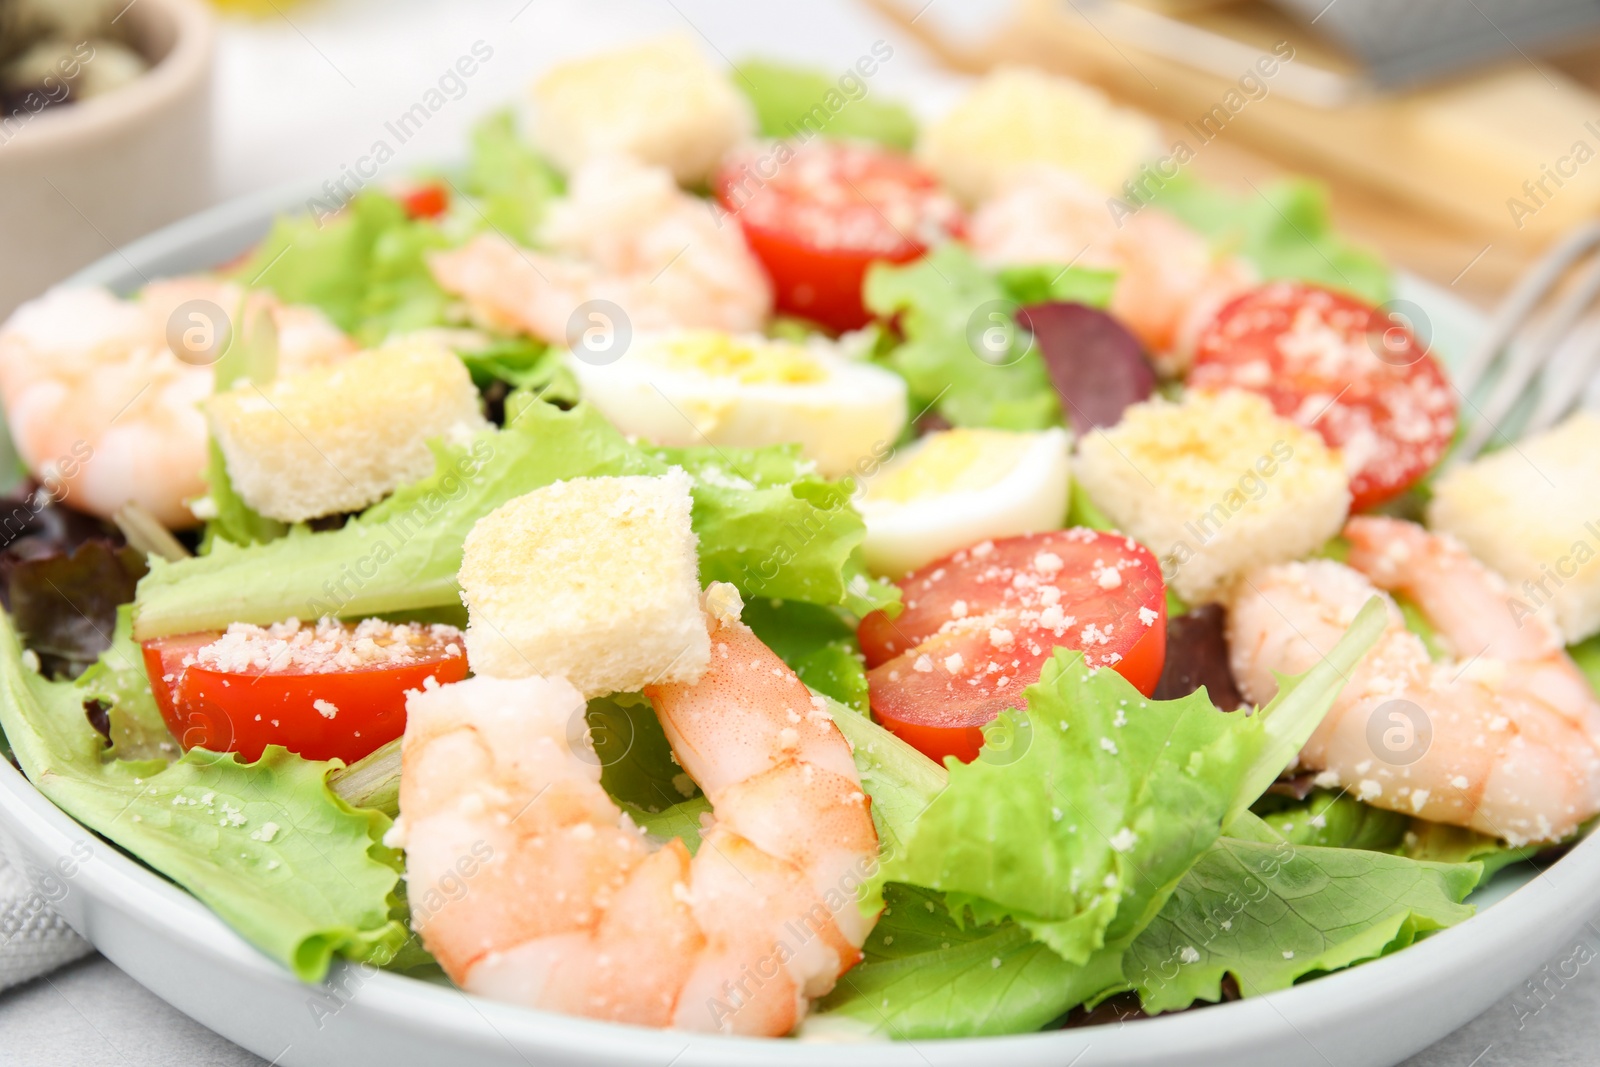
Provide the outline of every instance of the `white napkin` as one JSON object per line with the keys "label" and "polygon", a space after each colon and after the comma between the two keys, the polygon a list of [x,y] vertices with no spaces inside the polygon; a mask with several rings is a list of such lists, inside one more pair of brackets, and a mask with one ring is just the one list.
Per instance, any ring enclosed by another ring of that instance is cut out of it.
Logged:
{"label": "white napkin", "polygon": [[44,897],[33,890],[27,879],[0,855],[0,990],[28,981],[90,953],[93,947],[73,931],[70,926],[53,911]]}

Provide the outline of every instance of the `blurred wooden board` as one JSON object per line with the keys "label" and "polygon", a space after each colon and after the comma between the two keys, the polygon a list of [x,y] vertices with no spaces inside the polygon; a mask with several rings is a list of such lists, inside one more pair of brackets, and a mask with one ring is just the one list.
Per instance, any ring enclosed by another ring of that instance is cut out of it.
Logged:
{"label": "blurred wooden board", "polygon": [[[1581,140],[1600,157],[1600,47],[1593,45],[1540,66],[1519,59],[1456,81],[1401,95],[1379,97],[1336,110],[1319,109],[1268,91],[1230,116],[1222,132],[1201,145],[1189,167],[1205,179],[1244,189],[1287,172],[1308,173],[1328,183],[1339,228],[1405,267],[1483,304],[1495,300],[1554,237],[1579,221],[1600,214],[1600,158],[1574,162],[1571,149]],[[865,1],[902,24],[953,68],[976,73],[1008,61],[1054,70],[1097,85],[1114,97],[1164,119],[1170,136],[1196,146],[1194,119],[1207,114],[1233,85],[1224,79],[1117,44],[1096,29],[1082,7],[1059,0],[1021,0],[986,40],[942,40],[932,19],[909,20],[917,11],[896,0]],[[1270,52],[1276,42],[1291,42],[1297,62],[1333,69],[1349,69],[1349,63],[1310,33],[1261,2],[1189,6],[1185,18]],[[1548,172],[1565,158],[1572,175],[1562,181]],[[1543,180],[1544,196],[1522,183]]]}

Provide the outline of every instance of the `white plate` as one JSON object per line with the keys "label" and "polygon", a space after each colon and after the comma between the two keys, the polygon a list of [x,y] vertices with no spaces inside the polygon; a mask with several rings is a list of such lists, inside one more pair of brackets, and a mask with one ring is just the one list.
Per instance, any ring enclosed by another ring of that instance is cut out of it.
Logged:
{"label": "white plate", "polygon": [[[1506,872],[1476,898],[1481,914],[1397,954],[1270,995],[1127,1024],[997,1038],[839,1045],[692,1035],[599,1023],[492,1003],[446,987],[358,966],[338,964],[324,987],[307,987],[255,950],[189,895],[91,834],[47,801],[12,766],[0,760],[0,850],[50,897],[65,919],[117,965],[180,1010],[268,1060],[293,1067],[382,1063],[388,1065],[606,1065],[610,1067],[705,1067],[826,1063],[834,1067],[921,1067],[988,1062],[1017,1067],[1184,1064],[1188,1067],[1278,1067],[1305,1062],[1337,1067],[1387,1067],[1435,1041],[1489,1007],[1560,947],[1582,924],[1600,884],[1600,837],[1588,838],[1541,875],[1524,868]],[[177,224],[100,261],[73,279],[129,291],[148,278],[200,269],[230,260],[258,241],[275,213],[304,203],[302,195],[275,193],[229,204]],[[1475,312],[1443,291],[1406,278],[1400,294],[1426,310],[1437,349],[1456,353],[1482,324]],[[83,863],[64,863],[75,847],[91,849]]]}

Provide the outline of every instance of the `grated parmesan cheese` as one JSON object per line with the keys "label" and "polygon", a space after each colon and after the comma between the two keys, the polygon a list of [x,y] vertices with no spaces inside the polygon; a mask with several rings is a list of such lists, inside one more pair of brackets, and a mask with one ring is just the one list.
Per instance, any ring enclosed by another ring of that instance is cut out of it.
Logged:
{"label": "grated parmesan cheese", "polygon": [[[432,656],[438,643],[447,643],[446,655],[460,655],[461,632],[444,624],[392,623],[370,618],[353,625],[326,617],[313,625],[294,619],[264,627],[246,623],[233,623],[222,636],[197,651],[193,663],[206,669],[229,673],[307,674],[416,664]],[[337,709],[318,700],[318,711],[332,719]]]}

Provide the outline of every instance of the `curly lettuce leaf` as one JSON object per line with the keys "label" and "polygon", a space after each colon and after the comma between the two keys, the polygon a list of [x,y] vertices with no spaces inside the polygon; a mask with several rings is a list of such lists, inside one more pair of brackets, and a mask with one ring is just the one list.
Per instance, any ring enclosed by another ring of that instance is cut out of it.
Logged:
{"label": "curly lettuce leaf", "polygon": [[[1032,431],[1061,424],[1060,403],[1038,352],[1031,347],[1030,339],[1010,318],[1016,307],[1042,296],[1101,305],[1109,298],[1111,276],[1103,272],[1068,268],[1029,267],[995,276],[981,267],[964,246],[950,241],[907,265],[873,264],[864,282],[863,299],[868,309],[884,320],[897,316],[905,341],[889,353],[887,364],[907,380],[913,410],[932,408],[952,424]],[[993,358],[979,358],[987,335],[998,339]]]}
{"label": "curly lettuce leaf", "polygon": [[1254,810],[1273,830],[1294,845],[1358,849],[1393,852],[1400,848],[1413,821],[1410,817],[1363,803],[1343,792],[1315,789],[1303,802],[1275,796],[1264,797]]}
{"label": "curly lettuce leaf", "polygon": [[1223,978],[1232,974],[1246,998],[1286,988],[1305,975],[1335,970],[1406,947],[1424,933],[1448,927],[1469,917],[1474,909],[1460,902],[1479,883],[1477,865],[1431,863],[1365,850],[1222,838],[1202,855],[1149,926],[1134,941],[1123,961],[1124,971],[1139,992],[1144,1009],[1151,1013],[1182,1009],[1197,1001],[1218,1002]]}
{"label": "curly lettuce leaf", "polygon": [[1392,275],[1378,254],[1347,242],[1335,232],[1330,215],[1326,187],[1312,180],[1296,179],[1277,182],[1249,195],[1238,195],[1206,185],[1186,173],[1166,182],[1157,192],[1153,202],[1208,237],[1219,250],[1236,253],[1253,263],[1264,278],[1303,280],[1351,292],[1376,305],[1388,300],[1392,293]]}
{"label": "curly lettuce leaf", "polygon": [[594,759],[601,766],[601,784],[615,801],[646,813],[661,813],[699,795],[699,789],[674,759],[668,739],[650,702],[638,694],[618,694],[589,701],[587,715]]}
{"label": "curly lettuce leaf", "polygon": [[1064,269],[1061,265],[1045,264],[1022,264],[1002,267],[997,271],[997,279],[1008,297],[1022,306],[1054,302],[1078,303],[1101,309],[1109,307],[1117,277],[1114,271],[1084,268]]}
{"label": "curly lettuce leaf", "polygon": [[448,236],[430,222],[411,219],[401,203],[380,191],[366,191],[353,198],[342,212],[330,218],[302,215],[281,218],[249,258],[231,273],[235,281],[272,290],[284,301],[318,307],[339,327],[368,346],[380,342],[391,333],[444,324],[451,300],[434,281],[425,259],[427,253],[450,245]]}
{"label": "curly lettuce leaf", "polygon": [[207,556],[175,562],[156,561],[140,585],[134,608],[135,636],[142,640],[167,634],[225,627],[233,621],[264,623],[292,617],[363,616],[460,604],[456,580],[463,540],[477,519],[512,498],[563,478],[652,472],[652,464],[590,408],[566,412],[536,403],[504,431],[484,431],[463,447],[435,444],[435,470],[430,476],[398,491],[335,531],[314,532],[298,526],[285,538],[245,548],[219,542]]}
{"label": "curly lettuce leaf", "polygon": [[[1079,1004],[1128,988],[1120,970],[1120,952],[1101,950],[1082,966],[1070,964],[1014,922],[982,923],[956,922],[942,893],[892,882],[883,888],[884,908],[864,948],[865,960],[847,973],[803,1025],[802,1036],[810,1038],[884,1037],[907,1040],[1023,1032],[1040,1028]],[[829,701],[830,710],[852,749],[879,835],[881,860],[900,854],[917,820],[948,785],[948,771],[870,720]]]}
{"label": "curly lettuce leaf", "polygon": [[379,811],[353,809],[330,792],[325,779],[336,764],[308,761],[271,746],[255,764],[240,764],[233,755],[191,750],[176,762],[115,760],[84,714],[84,690],[74,683],[48,681],[26,666],[10,620],[0,614],[0,724],[18,763],[35,787],[72,817],[193,893],[250,942],[307,981],[320,981],[336,954],[382,964],[392,960],[408,937],[403,924],[393,917],[400,866],[398,855],[380,843],[391,821]]}
{"label": "curly lettuce leaf", "polygon": [[898,102],[872,99],[865,87],[866,83],[849,72],[850,84],[841,84],[841,75],[832,75],[816,69],[765,60],[750,60],[736,66],[733,84],[747,95],[755,110],[762,137],[787,138],[819,133],[831,137],[874,141],[906,152],[911,148],[917,133],[917,124],[910,110]]}
{"label": "curly lettuce leaf", "polygon": [[1267,796],[1254,809],[1273,830],[1295,845],[1370,850],[1404,856],[1411,859],[1448,864],[1477,864],[1480,869],[1479,885],[1508,865],[1535,857],[1549,845],[1511,846],[1496,838],[1466,828],[1427,821],[1367,805],[1342,792],[1316,790],[1302,802]]}
{"label": "curly lettuce leaf", "polygon": [[855,620],[838,609],[800,602],[756,598],[745,604],[742,619],[772,651],[785,661],[809,687],[862,715],[868,712],[866,672],[856,636]]}
{"label": "curly lettuce leaf", "polygon": [[[204,477],[208,490],[201,502],[194,502],[195,512],[208,515],[200,550],[201,554],[207,554],[219,538],[234,544],[246,545],[271,541],[286,534],[289,525],[261,515],[247,504],[234,488],[221,448],[214,438],[208,441],[208,457]],[[261,387],[273,381],[277,374],[278,347],[276,330],[269,316],[260,315],[229,339],[228,346],[215,366],[213,389],[215,393],[228,392],[240,379],[249,379]]]}
{"label": "curly lettuce leaf", "polygon": [[915,822],[904,850],[884,862],[877,883],[897,881],[943,891],[981,922],[1012,917],[1071,963],[1084,963],[1103,946],[1141,928],[1194,860],[1271,785],[1332,705],[1351,666],[1375,640],[1383,625],[1383,608],[1370,602],[1327,658],[1302,676],[1285,680],[1273,702],[1249,715],[1219,713],[1202,690],[1176,701],[1147,700],[1115,671],[1088,671],[1080,655],[1059,649],[1024,696],[1026,709],[1003,712],[985,735],[1001,730],[1014,742],[1005,757],[951,765],[949,785]]}
{"label": "curly lettuce leaf", "polygon": [[466,223],[490,227],[524,246],[534,243],[535,231],[549,204],[564,192],[564,183],[558,173],[519,132],[515,110],[509,108],[486,115],[471,131],[469,160],[462,178],[463,190],[477,202],[460,214]]}
{"label": "curly lettuce leaf", "polygon": [[[947,770],[866,716],[857,713],[824,695],[824,700],[836,724],[849,744],[864,789],[872,799],[871,814],[879,836],[880,858],[886,859],[901,854],[917,820],[947,786],[949,779]],[[863,900],[863,908],[875,907],[875,900]]]}
{"label": "curly lettuce leaf", "polygon": [[802,1024],[801,1037],[817,1039],[888,1038],[903,1040],[966,1037],[1036,1031],[1077,1005],[1126,987],[1117,953],[1098,953],[1086,966],[1071,965],[1014,923],[974,925],[955,921],[940,894],[909,886],[889,885],[885,894],[885,911],[864,946],[865,960],[843,975],[832,993],[816,1005],[816,1012]]}
{"label": "curly lettuce leaf", "polygon": [[664,464],[682,467],[693,478],[694,526],[700,537],[701,581],[728,581],[748,597],[765,597],[824,605],[844,604],[857,616],[899,602],[899,590],[892,583],[868,578],[860,565],[859,548],[865,537],[865,523],[851,504],[852,483],[825,481],[794,444],[759,448],[645,448],[643,452]]}
{"label": "curly lettuce leaf", "polygon": [[247,548],[219,542],[207,556],[175,562],[156,561],[140,585],[134,611],[135,635],[141,639],[244,622],[266,623],[291,617],[366,616],[460,605],[457,577],[464,539],[477,520],[507,501],[558,480],[594,476],[664,473],[669,463],[681,463],[694,479],[694,526],[699,537],[703,580],[728,579],[748,595],[861,607],[893,601],[894,587],[868,582],[853,565],[864,526],[839,487],[814,476],[787,448],[728,451],[754,479],[734,481],[711,473],[719,453],[696,450],[648,450],[631,444],[588,404],[565,410],[536,401],[522,405],[504,429],[484,431],[465,446],[435,444],[434,474],[400,490],[335,531],[314,532],[297,527],[284,538]]}
{"label": "curly lettuce leaf", "polygon": [[1230,802],[1232,781],[1253,758],[1261,733],[1253,719],[1219,713],[1201,693],[1171,702],[1148,701],[1113,671],[1089,672],[1080,656],[1059,650],[1025,694],[1026,712],[1005,711],[985,735],[1001,731],[1027,742],[1013,745],[1014,760],[950,764],[950,785],[916,822],[905,850],[884,863],[880,878],[940,890],[983,922],[1013,918],[1070,963],[1083,964],[1104,944],[1125,897],[1140,898],[1130,912],[1140,911],[1163,893],[1219,834]]}
{"label": "curly lettuce leaf", "polygon": [[1496,838],[1466,828],[1412,819],[1410,830],[1405,836],[1399,851],[1409,858],[1434,862],[1457,864],[1476,864],[1481,870],[1478,885],[1486,882],[1497,872],[1512,864],[1533,858],[1549,846],[1511,846]]}
{"label": "curly lettuce leaf", "polygon": [[564,369],[560,353],[541,342],[531,338],[493,338],[486,347],[471,349],[457,348],[457,355],[467,367],[475,385],[482,391],[502,381],[514,389],[528,390],[539,396],[549,397],[548,391],[557,379],[571,374]]}
{"label": "curly lettuce leaf", "polygon": [[[1250,715],[1218,713],[1199,692],[1181,702],[1146,701],[1108,670],[1089,677],[1077,659],[1061,652],[1027,695],[1027,749],[1012,763],[951,765],[948,787],[913,760],[885,748],[889,758],[861,769],[876,815],[884,811],[882,889],[887,908],[869,941],[866,961],[845,976],[803,1031],[816,1036],[956,1037],[1037,1029],[1074,1007],[1132,988],[1124,957],[1192,879],[1192,866],[1217,846],[1220,830],[1276,836],[1243,808],[1285,763],[1284,750],[1305,740],[1335,698],[1351,661],[1364,653],[1383,626],[1382,608],[1369,605],[1324,665],[1284,684],[1278,700]],[[1040,922],[1037,901],[1103,871],[1113,878],[1111,916],[1104,918],[1098,945],[1070,960],[1059,951],[1064,932],[1092,942],[1090,926]],[[1149,836],[1119,839],[1124,851],[1079,836],[1108,800]],[[1033,914],[1012,906],[1012,918],[974,891],[1025,899]],[[879,747],[876,738],[852,736],[849,717],[835,716],[858,750]],[[977,859],[975,875],[937,862],[960,854]],[[1062,796],[1076,797],[1078,835],[1071,832]],[[1106,863],[1081,871],[1090,852]],[[1001,727],[1023,737],[1022,719]],[[1096,740],[1103,734],[1114,739],[1115,754]],[[1173,825],[1151,828],[1157,816]]]}
{"label": "curly lettuce leaf", "polygon": [[178,744],[169,731],[153,696],[139,644],[132,637],[131,605],[123,604],[118,609],[110,647],[77,679],[84,702],[97,702],[106,708],[110,747],[106,753],[109,758],[128,760],[172,760],[178,755]]}
{"label": "curly lettuce leaf", "polygon": [[204,476],[207,486],[206,498],[209,502],[205,530],[200,549],[201,554],[209,554],[219,540],[240,546],[264,543],[280,538],[288,532],[289,525],[261,515],[248,505],[233,486],[220,445],[213,439],[208,442],[208,458]]}

